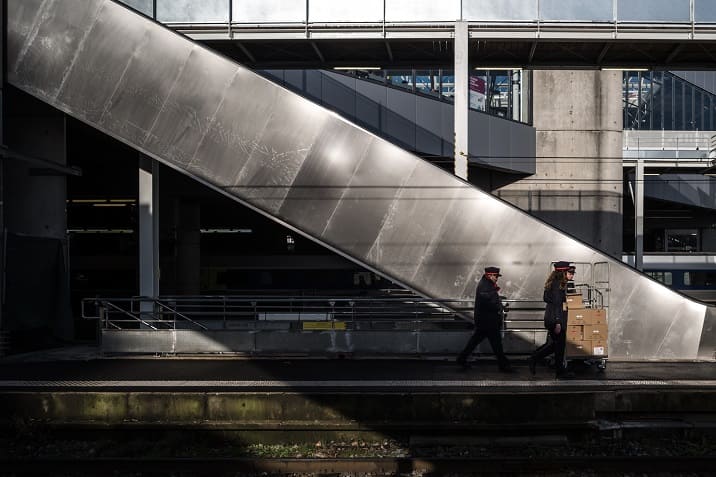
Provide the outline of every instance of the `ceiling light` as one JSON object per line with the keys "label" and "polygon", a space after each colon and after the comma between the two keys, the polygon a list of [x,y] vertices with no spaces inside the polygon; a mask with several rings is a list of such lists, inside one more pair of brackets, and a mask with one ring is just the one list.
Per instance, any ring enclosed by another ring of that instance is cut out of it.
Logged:
{"label": "ceiling light", "polygon": [[332,68],[335,70],[380,70],[381,68],[377,66],[337,66]]}
{"label": "ceiling light", "polygon": [[518,66],[479,66],[474,68],[474,70],[490,71],[501,70],[522,70],[522,68]]}

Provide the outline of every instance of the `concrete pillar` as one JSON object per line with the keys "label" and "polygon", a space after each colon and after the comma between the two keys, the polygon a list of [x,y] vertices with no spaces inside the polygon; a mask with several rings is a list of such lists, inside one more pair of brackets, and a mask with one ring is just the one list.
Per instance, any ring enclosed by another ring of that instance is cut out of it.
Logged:
{"label": "concrete pillar", "polygon": [[469,108],[469,56],[468,51],[469,43],[467,22],[459,21],[455,22],[454,73],[454,158],[455,162],[454,167],[455,175],[467,181],[468,176],[469,134],[468,124]]}
{"label": "concrete pillar", "polygon": [[644,193],[645,189],[644,178],[644,162],[642,158],[638,158],[635,174],[634,193],[635,215],[635,267],[639,270],[643,270],[643,255],[644,251],[643,242],[644,216]]}
{"label": "concrete pillar", "polygon": [[[4,101],[3,90],[5,82],[5,39],[6,35],[5,12],[7,2],[0,3],[0,144],[5,144],[4,137]],[[0,356],[3,354],[5,345],[3,333],[4,296],[5,284],[5,271],[4,254],[0,253]],[[4,162],[0,160],[0,250],[6,250],[5,235],[4,204],[5,203],[4,192]]]}
{"label": "concrete pillar", "polygon": [[[52,346],[56,337],[67,341],[74,338],[74,324],[69,301],[69,269],[66,211],[67,188],[65,174],[19,160],[5,160],[3,166],[3,224],[6,230],[5,301],[4,327],[13,333],[11,338],[18,349],[28,346]],[[15,152],[65,166],[67,162],[66,151],[66,120],[64,114],[19,91],[5,89],[3,93],[4,109],[4,138],[7,146]]]}
{"label": "concrete pillar", "polygon": [[178,294],[189,295],[200,295],[200,267],[201,263],[200,244],[201,239],[200,230],[200,204],[195,201],[177,199],[175,206],[176,246],[176,289]]}
{"label": "concrete pillar", "polygon": [[[155,161],[145,155],[140,155],[138,175],[138,200],[139,208],[138,213],[139,235],[139,296],[156,298],[159,294],[158,245],[158,166]],[[154,306],[152,301],[141,302],[140,312],[152,314]]]}
{"label": "concrete pillar", "polygon": [[622,84],[621,71],[571,71],[533,71],[532,78],[533,123],[536,130],[536,174],[496,190],[496,194],[562,230],[613,256],[621,256],[622,248]]}

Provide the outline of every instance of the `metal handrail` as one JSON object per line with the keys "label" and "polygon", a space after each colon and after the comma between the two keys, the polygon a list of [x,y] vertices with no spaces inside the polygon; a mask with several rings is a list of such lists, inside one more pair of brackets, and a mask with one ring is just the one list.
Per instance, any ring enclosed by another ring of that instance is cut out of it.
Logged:
{"label": "metal handrail", "polygon": [[[473,304],[471,300],[453,299],[426,299],[418,297],[323,297],[249,296],[176,296],[155,298],[143,297],[91,298],[82,299],[82,318],[87,319],[97,319],[104,328],[122,329],[128,323],[139,323],[151,329],[158,329],[156,323],[177,327],[178,320],[197,329],[206,330],[211,329],[202,320],[216,321],[222,320],[225,329],[228,321],[345,321],[349,322],[394,320],[399,321],[431,322],[460,319],[468,321]],[[534,311],[544,307],[538,300],[514,299],[504,301],[515,305],[514,310]],[[141,312],[141,317],[135,310],[147,301],[154,305],[152,310]],[[90,312],[89,305],[96,306],[95,313]]]}

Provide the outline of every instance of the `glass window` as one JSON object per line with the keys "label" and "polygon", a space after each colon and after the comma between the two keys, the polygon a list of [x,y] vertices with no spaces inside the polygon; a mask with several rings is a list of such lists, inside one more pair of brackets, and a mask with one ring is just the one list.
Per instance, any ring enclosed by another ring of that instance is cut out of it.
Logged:
{"label": "glass window", "polygon": [[674,78],[674,130],[685,130],[684,117],[684,106],[683,83]]}
{"label": "glass window", "polygon": [[704,126],[704,122],[703,118],[704,114],[703,105],[703,96],[700,90],[694,90],[694,129],[701,131],[705,130]]}
{"label": "glass window", "polygon": [[649,276],[662,283],[671,287],[672,283],[672,272],[656,271],[651,272],[646,272]]}
{"label": "glass window", "polygon": [[625,103],[624,127],[627,129],[639,129],[640,125],[639,120],[640,97],[641,93],[640,88],[640,78],[638,73],[634,72],[627,72],[625,75],[624,85]]}
{"label": "glass window", "polygon": [[694,98],[694,89],[689,83],[684,83],[684,130],[695,130],[694,106],[693,102]]}
{"label": "glass window", "polygon": [[153,0],[119,0],[123,3],[146,15],[151,17],[153,14]]}
{"label": "glass window", "polygon": [[310,0],[308,4],[309,6],[309,21],[314,22],[381,22],[383,18],[383,0],[338,1],[334,0]]}
{"label": "glass window", "polygon": [[451,100],[454,98],[454,74],[452,70],[443,70],[441,77],[441,89],[440,87],[441,95],[445,98]]}
{"label": "glass window", "polygon": [[613,15],[612,9],[613,5],[612,0],[573,0],[566,2],[563,0],[540,0],[539,5],[540,20],[551,21],[549,20],[558,21],[562,20],[567,21],[581,21],[604,22],[613,21]]}
{"label": "glass window", "polygon": [[673,112],[674,104],[674,84],[673,79],[670,75],[664,74],[663,95],[663,129],[668,130],[674,130],[674,116]]}
{"label": "glass window", "polygon": [[710,271],[693,271],[689,272],[684,272],[684,284],[696,287],[711,287],[716,286],[716,272]]}
{"label": "glass window", "polygon": [[228,0],[202,0],[200,3],[193,0],[157,0],[157,20],[163,22],[192,22],[205,23],[228,22],[229,13]]}
{"label": "glass window", "polygon": [[716,3],[712,0],[694,0],[694,14],[696,22],[716,22]]}
{"label": "glass window", "polygon": [[703,94],[703,103],[702,107],[703,111],[703,122],[704,120],[703,130],[709,131],[712,130],[712,107],[713,98],[708,94]]}
{"label": "glass window", "polygon": [[652,87],[652,113],[651,130],[659,130],[664,129],[663,120],[663,72],[653,72]]}
{"label": "glass window", "polygon": [[698,229],[666,229],[666,238],[667,252],[693,252],[698,251],[699,246],[698,235]]}
{"label": "glass window", "polygon": [[424,94],[436,96],[439,95],[439,88],[440,78],[437,70],[416,70],[415,75],[415,85],[416,91]]}
{"label": "glass window", "polygon": [[388,84],[411,90],[413,89],[413,74],[412,70],[386,70],[386,79]]}
{"label": "glass window", "polygon": [[385,0],[385,13],[386,21],[392,22],[423,21],[454,21],[460,18],[460,2],[436,2],[432,0]]}
{"label": "glass window", "polygon": [[690,22],[690,0],[617,0],[618,21],[633,21],[648,22],[652,21],[665,22]]}
{"label": "glass window", "polygon": [[536,0],[503,0],[499,1],[491,0],[471,0],[463,3],[463,19],[469,21],[533,21],[538,18],[537,5]]}
{"label": "glass window", "polygon": [[254,22],[306,22],[306,5],[305,0],[233,0],[233,21],[241,23]]}

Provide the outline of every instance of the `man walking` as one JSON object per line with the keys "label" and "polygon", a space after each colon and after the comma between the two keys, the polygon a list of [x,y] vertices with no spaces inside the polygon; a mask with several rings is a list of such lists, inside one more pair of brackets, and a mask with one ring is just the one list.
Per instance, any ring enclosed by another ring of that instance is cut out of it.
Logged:
{"label": "man walking", "polygon": [[486,267],[485,272],[478,284],[476,292],[474,312],[475,326],[475,331],[463,350],[457,358],[457,363],[464,368],[470,368],[468,358],[481,341],[487,338],[498,361],[499,370],[508,373],[514,372],[503,350],[501,332],[503,320],[503,306],[498,293],[500,289],[497,283],[500,276],[500,269],[496,267]]}

